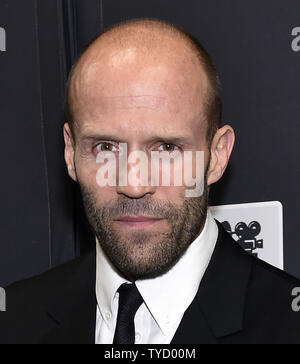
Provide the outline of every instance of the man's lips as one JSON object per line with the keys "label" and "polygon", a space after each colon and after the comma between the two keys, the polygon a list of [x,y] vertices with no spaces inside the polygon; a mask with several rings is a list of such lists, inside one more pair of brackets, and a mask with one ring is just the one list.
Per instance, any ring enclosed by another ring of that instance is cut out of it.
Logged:
{"label": "man's lips", "polygon": [[131,222],[143,222],[155,220],[161,220],[162,218],[149,217],[145,216],[124,216],[124,217],[116,219],[116,221]]}
{"label": "man's lips", "polygon": [[156,223],[165,219],[161,218],[159,218],[143,216],[125,216],[114,220],[115,221],[123,225],[131,227],[146,227],[151,226]]}

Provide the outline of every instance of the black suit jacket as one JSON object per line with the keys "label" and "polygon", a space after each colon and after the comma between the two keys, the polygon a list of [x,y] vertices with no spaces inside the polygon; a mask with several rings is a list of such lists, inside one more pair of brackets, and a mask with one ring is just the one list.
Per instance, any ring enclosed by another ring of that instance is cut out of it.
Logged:
{"label": "black suit jacket", "polygon": [[[300,286],[300,281],[247,254],[225,231],[219,223],[219,237],[213,256],[194,300],[186,312],[171,344],[243,344],[300,343],[300,314],[292,311],[292,289]],[[95,290],[96,270],[96,255],[95,251],[40,276],[11,286],[7,290],[7,313],[0,313],[0,343],[28,343],[41,344],[70,343],[76,344],[85,343],[93,344],[95,340],[96,302]]]}

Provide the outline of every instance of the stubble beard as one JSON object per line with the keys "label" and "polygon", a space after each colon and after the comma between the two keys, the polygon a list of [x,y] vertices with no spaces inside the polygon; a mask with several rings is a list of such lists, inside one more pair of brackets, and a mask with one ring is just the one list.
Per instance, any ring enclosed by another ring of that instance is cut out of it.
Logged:
{"label": "stubble beard", "polygon": [[[116,269],[125,277],[133,281],[140,279],[148,279],[157,277],[166,273],[176,264],[203,229],[207,215],[209,195],[209,189],[206,183],[202,197],[192,198],[185,198],[180,206],[168,201],[163,202],[155,200],[151,197],[147,197],[140,199],[130,199],[120,194],[117,200],[103,206],[98,206],[95,196],[88,188],[80,184],[85,210],[90,224],[104,252]],[[166,222],[164,231],[157,231],[148,228],[128,230],[124,233],[116,228],[114,220],[123,216],[142,215],[164,218]]]}

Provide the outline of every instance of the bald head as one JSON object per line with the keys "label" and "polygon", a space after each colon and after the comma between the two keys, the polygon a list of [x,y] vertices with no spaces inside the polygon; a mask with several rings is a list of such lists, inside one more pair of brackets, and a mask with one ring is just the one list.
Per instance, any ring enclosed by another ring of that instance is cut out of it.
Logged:
{"label": "bald head", "polygon": [[158,20],[146,19],[138,19],[116,25],[108,29],[95,39],[80,56],[72,69],[68,82],[66,104],[66,116],[75,139],[76,129],[85,120],[95,118],[102,113],[120,109],[124,107],[129,108],[147,109],[172,108],[174,113],[180,113],[180,108],[189,110],[206,124],[207,140],[210,142],[218,127],[221,117],[221,105],[219,80],[211,59],[199,42],[182,30],[170,24]]}

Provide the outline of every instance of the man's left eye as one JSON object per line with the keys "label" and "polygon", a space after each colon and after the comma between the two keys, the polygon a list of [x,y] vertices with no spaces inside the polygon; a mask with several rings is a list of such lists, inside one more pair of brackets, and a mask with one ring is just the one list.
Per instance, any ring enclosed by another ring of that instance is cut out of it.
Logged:
{"label": "man's left eye", "polygon": [[159,148],[160,150],[161,151],[172,152],[176,150],[179,150],[179,146],[178,148],[176,145],[168,143],[165,143],[161,144]]}

